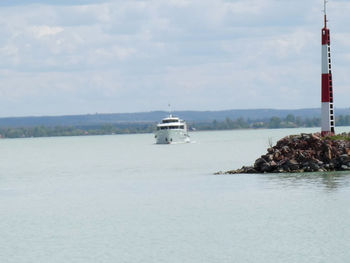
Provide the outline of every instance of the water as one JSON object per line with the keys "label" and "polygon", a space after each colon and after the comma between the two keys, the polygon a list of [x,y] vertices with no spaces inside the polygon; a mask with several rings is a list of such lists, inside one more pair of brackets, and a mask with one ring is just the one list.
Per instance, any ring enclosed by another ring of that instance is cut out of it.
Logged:
{"label": "water", "polygon": [[270,138],[274,141],[288,134],[317,131],[317,129],[283,129],[273,130],[202,132],[191,133],[191,137],[196,143],[177,145],[153,145],[153,135],[128,135],[0,140],[0,262],[95,262],[304,262],[347,262],[350,257],[350,173],[258,175],[212,175],[216,171],[227,170],[250,164],[265,151]]}

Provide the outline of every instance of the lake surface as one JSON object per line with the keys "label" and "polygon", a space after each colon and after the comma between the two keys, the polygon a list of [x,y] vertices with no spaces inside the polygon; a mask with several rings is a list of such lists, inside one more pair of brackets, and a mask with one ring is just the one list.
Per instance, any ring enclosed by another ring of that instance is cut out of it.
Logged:
{"label": "lake surface", "polygon": [[[283,129],[206,132],[197,132],[190,134],[195,143],[174,145],[154,145],[153,134],[0,140],[0,262],[55,262],[78,262],[84,263],[107,262],[252,262],[350,262],[350,173],[339,172],[335,173],[243,175],[212,175],[217,171],[237,168],[253,163],[256,158],[265,153],[270,138],[274,142],[288,134],[318,131],[318,129]],[[349,127],[336,130],[350,131]]]}

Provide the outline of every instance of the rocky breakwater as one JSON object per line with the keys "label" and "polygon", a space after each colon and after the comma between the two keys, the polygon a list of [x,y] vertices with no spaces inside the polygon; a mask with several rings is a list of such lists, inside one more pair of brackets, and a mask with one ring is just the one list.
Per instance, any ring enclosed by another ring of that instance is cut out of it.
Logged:
{"label": "rocky breakwater", "polygon": [[334,171],[343,170],[350,170],[350,133],[348,134],[344,133],[336,136],[323,138],[318,132],[314,134],[305,134],[288,136],[278,141],[276,145],[268,149],[266,154],[262,156],[255,161],[254,166],[244,166],[240,169],[229,171],[225,174],[252,173],[289,173],[312,172]]}

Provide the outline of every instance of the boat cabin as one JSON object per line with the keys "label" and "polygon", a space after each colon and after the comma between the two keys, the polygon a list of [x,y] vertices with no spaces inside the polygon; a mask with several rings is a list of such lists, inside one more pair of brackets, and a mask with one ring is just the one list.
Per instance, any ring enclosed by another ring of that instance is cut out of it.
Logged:
{"label": "boat cabin", "polygon": [[157,130],[161,130],[178,129],[186,129],[184,121],[179,119],[178,117],[174,117],[170,115],[169,117],[163,119],[161,123],[157,125]]}

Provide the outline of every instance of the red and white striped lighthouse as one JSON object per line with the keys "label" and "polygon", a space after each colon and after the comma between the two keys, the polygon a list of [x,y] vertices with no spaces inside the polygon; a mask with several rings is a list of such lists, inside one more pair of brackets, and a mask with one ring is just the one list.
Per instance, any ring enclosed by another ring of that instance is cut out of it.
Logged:
{"label": "red and white striped lighthouse", "polygon": [[322,30],[322,82],[321,109],[322,113],[321,128],[321,136],[330,136],[334,135],[335,131],[334,127],[335,127],[334,111],[333,96],[333,84],[331,66],[330,43],[330,32],[327,26],[327,21],[326,8],[327,0],[324,0],[324,27]]}

